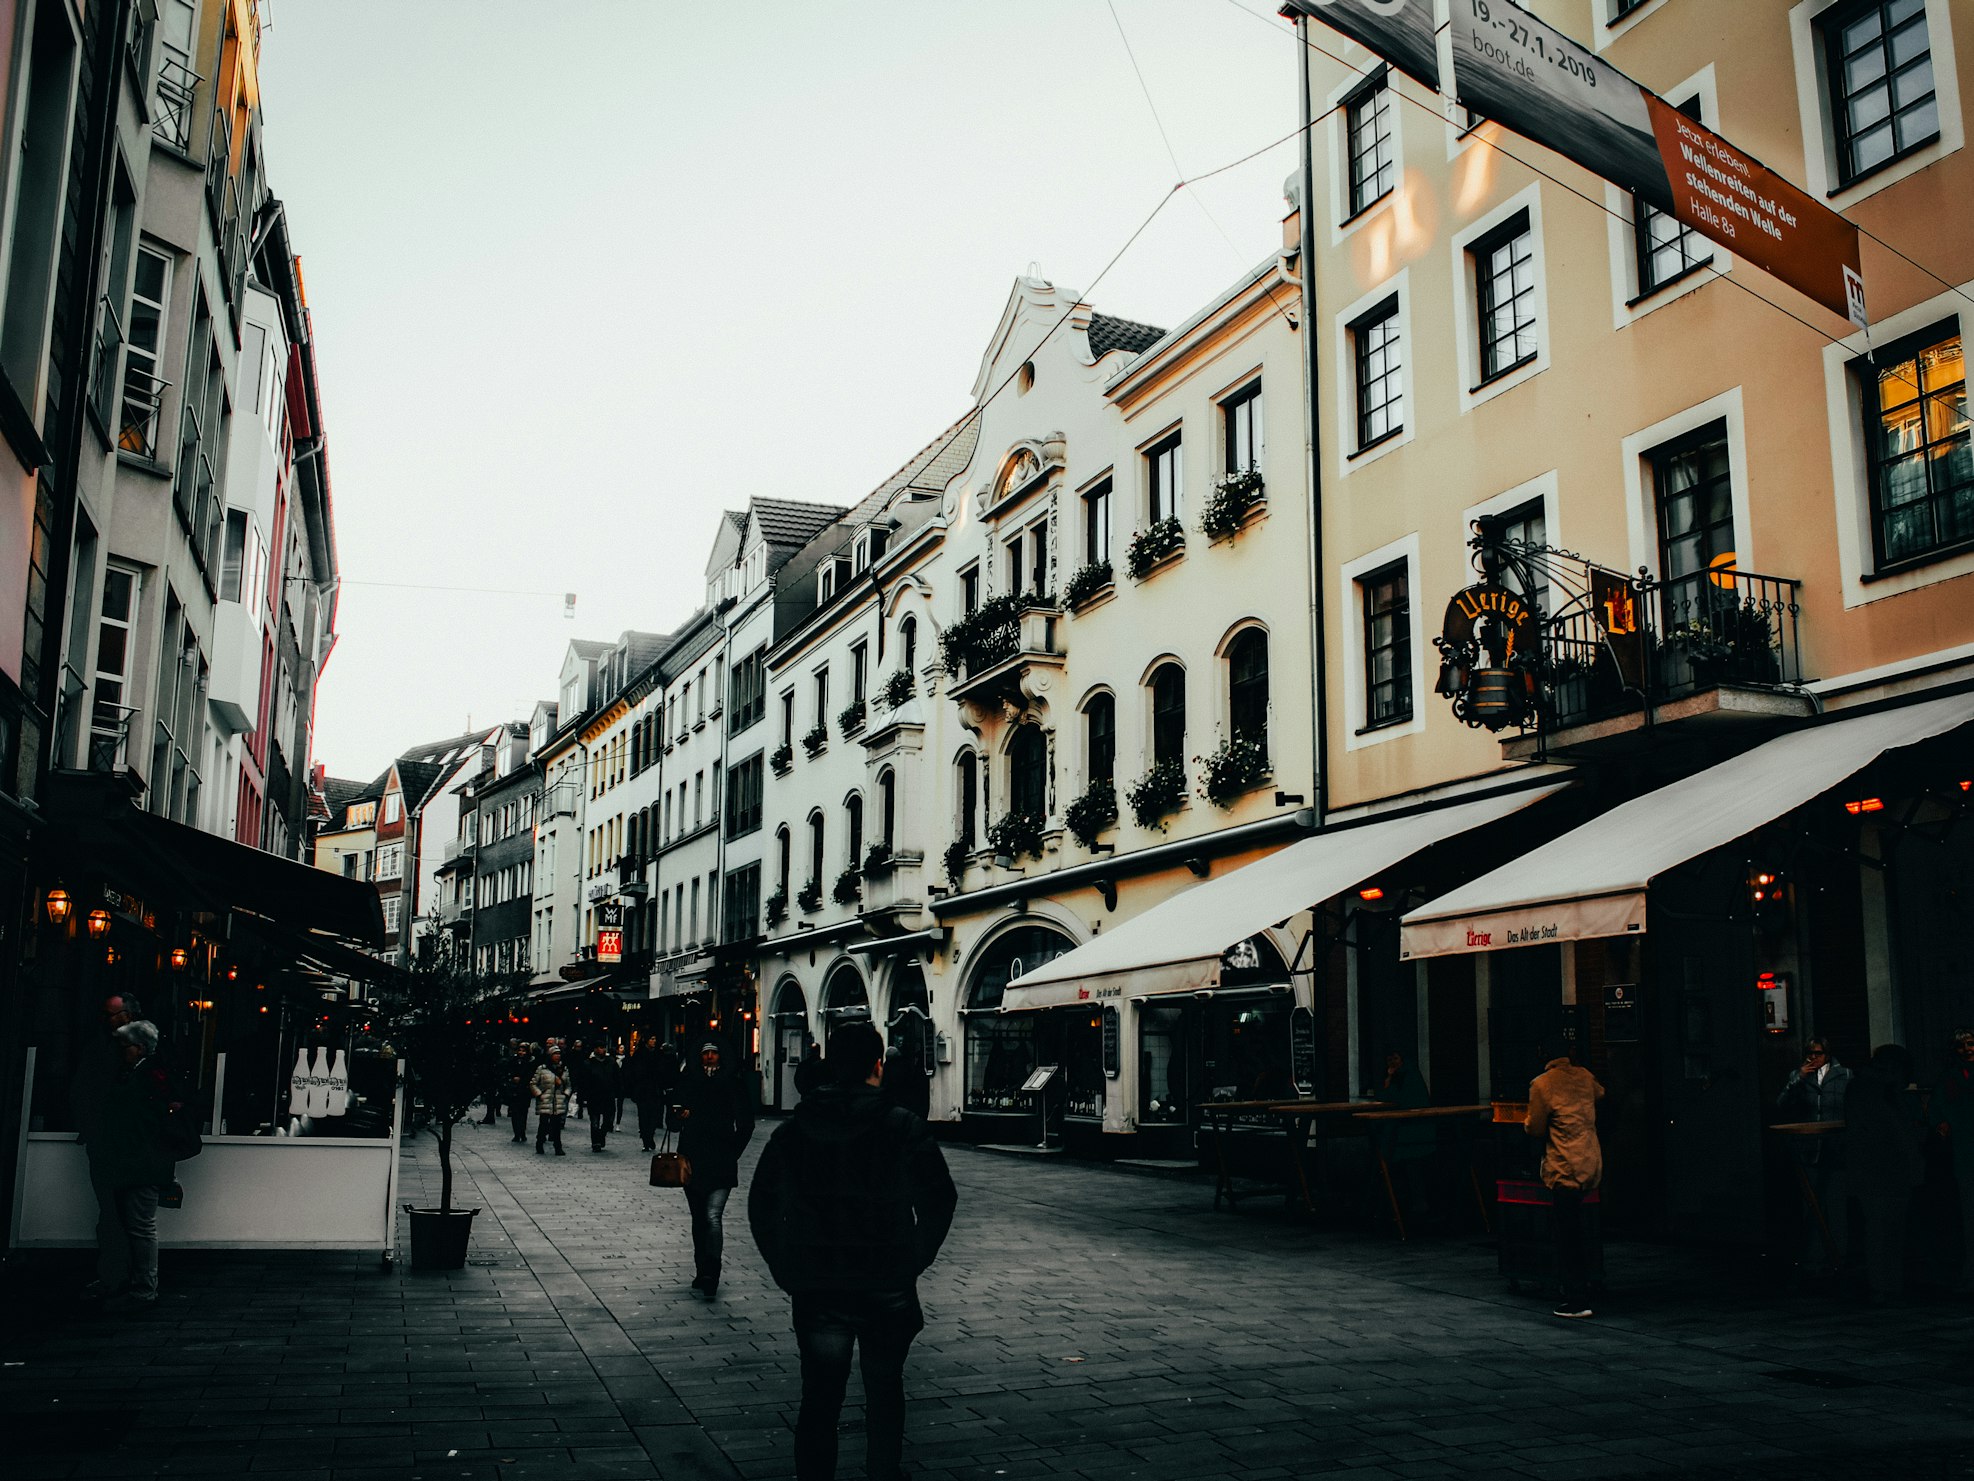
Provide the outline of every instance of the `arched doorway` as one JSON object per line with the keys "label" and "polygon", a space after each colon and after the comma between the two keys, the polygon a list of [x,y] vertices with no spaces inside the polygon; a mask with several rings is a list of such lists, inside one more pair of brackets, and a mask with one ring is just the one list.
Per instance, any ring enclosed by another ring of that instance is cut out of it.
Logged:
{"label": "arched doorway", "polygon": [[[1033,1121],[1031,1098],[1020,1091],[1021,1085],[1038,1063],[1036,1014],[1001,1015],[998,1011],[1009,983],[1071,949],[1074,943],[1065,933],[1045,925],[1018,926],[993,939],[974,959],[965,1000],[965,1114],[984,1135],[1015,1135],[1018,1120]],[[1004,1118],[1011,1118],[1004,1133],[995,1127]]]}
{"label": "arched doorway", "polygon": [[894,1074],[901,1077],[896,1099],[922,1116],[929,1115],[930,1082],[936,1071],[936,1037],[931,1026],[929,997],[921,965],[911,959],[894,966],[890,994],[890,1014],[885,1024],[888,1050],[885,1071],[887,1090]]}
{"label": "arched doorway", "polygon": [[811,1043],[806,996],[798,981],[789,976],[777,986],[772,1002],[773,1063],[769,1081],[771,1105],[778,1110],[791,1110],[799,1099],[795,1086],[796,1071]]}

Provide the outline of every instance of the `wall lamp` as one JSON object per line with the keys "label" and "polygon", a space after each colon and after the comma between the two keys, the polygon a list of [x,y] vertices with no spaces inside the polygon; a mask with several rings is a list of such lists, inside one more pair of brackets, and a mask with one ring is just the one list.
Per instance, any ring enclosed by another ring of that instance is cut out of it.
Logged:
{"label": "wall lamp", "polygon": [[66,924],[72,909],[72,900],[65,888],[58,885],[50,890],[46,898],[45,906],[49,920],[54,926],[62,926]]}
{"label": "wall lamp", "polygon": [[101,939],[110,933],[112,921],[109,911],[100,907],[91,911],[86,919],[87,933],[93,939]]}
{"label": "wall lamp", "polygon": [[1090,845],[1090,850],[1093,854],[1114,855],[1116,846],[1112,843],[1097,842]]}
{"label": "wall lamp", "polygon": [[1305,803],[1305,794],[1291,794],[1277,789],[1274,795],[1274,804],[1278,807],[1293,805],[1299,806]]}
{"label": "wall lamp", "polygon": [[1202,856],[1188,856],[1183,862],[1186,868],[1197,878],[1203,879],[1207,878],[1210,872],[1210,862]]}

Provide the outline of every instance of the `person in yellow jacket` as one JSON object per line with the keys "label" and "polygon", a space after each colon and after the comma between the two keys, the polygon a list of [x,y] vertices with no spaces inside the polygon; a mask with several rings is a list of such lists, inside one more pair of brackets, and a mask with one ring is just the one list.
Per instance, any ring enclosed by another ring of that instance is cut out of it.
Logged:
{"label": "person in yellow jacket", "polygon": [[1600,1185],[1603,1171],[1601,1149],[1596,1127],[1596,1105],[1605,1090],[1590,1071],[1574,1064],[1567,1054],[1551,1059],[1530,1087],[1527,1134],[1547,1140],[1539,1173],[1552,1201],[1560,1296],[1554,1315],[1565,1318],[1588,1318],[1593,1314],[1587,1303],[1588,1255],[1583,1234],[1582,1209],[1585,1196]]}
{"label": "person in yellow jacket", "polygon": [[556,1156],[565,1155],[561,1137],[570,1102],[570,1070],[564,1065],[560,1043],[552,1043],[548,1049],[546,1061],[536,1069],[530,1086],[538,1115],[535,1148],[538,1155],[544,1154],[545,1142],[553,1141]]}

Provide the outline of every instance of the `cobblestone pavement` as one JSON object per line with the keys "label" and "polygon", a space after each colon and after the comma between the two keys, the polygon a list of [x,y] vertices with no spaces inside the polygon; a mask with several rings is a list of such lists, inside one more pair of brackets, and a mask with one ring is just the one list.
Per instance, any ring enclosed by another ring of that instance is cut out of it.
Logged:
{"label": "cobblestone pavement", "polygon": [[[962,1203],[951,1241],[922,1288],[929,1321],[909,1368],[908,1466],[916,1478],[1415,1478],[1702,1476],[1974,1477],[1974,1305],[1920,1304],[1886,1312],[1760,1294],[1697,1257],[1622,1243],[1607,1252],[1613,1292],[1591,1322],[1557,1322],[1537,1296],[1506,1291],[1484,1240],[1453,1236],[1400,1245],[1367,1233],[1312,1230],[1266,1199],[1215,1214],[1204,1182],[950,1148]],[[105,1315],[74,1303],[85,1263],[73,1254],[23,1256],[11,1267],[0,1344],[7,1477],[270,1475],[304,1480],[781,1477],[791,1474],[791,1428],[799,1387],[786,1298],[768,1283],[734,1204],[722,1298],[710,1308],[685,1291],[691,1272],[683,1196],[648,1188],[634,1135],[595,1156],[575,1123],[566,1158],[539,1158],[500,1128],[462,1127],[459,1197],[481,1208],[468,1269],[453,1276],[381,1271],[376,1256],[167,1254],[160,1308],[138,1316]],[[430,1140],[406,1158],[406,1198],[437,1191]],[[860,1437],[846,1433],[844,1477],[862,1477]],[[845,1424],[860,1421],[854,1378]]]}

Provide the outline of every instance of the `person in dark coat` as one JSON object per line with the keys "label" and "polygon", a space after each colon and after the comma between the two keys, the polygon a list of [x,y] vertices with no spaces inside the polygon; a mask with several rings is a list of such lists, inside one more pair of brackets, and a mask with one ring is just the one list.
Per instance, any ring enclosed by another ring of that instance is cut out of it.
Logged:
{"label": "person in dark coat", "polygon": [[638,1128],[643,1151],[656,1151],[656,1139],[668,1099],[676,1087],[679,1076],[677,1057],[657,1033],[649,1033],[635,1044],[624,1065],[624,1091],[637,1110]]}
{"label": "person in dark coat", "polygon": [[[1406,1216],[1424,1209],[1428,1201],[1430,1161],[1437,1149],[1437,1129],[1431,1120],[1384,1122],[1375,1133],[1377,1144],[1393,1182],[1392,1193]],[[1386,1055],[1384,1077],[1375,1097],[1392,1110],[1417,1110],[1431,1107],[1431,1093],[1420,1071],[1401,1051],[1393,1050]]]}
{"label": "person in dark coat", "polygon": [[[1843,1184],[1844,1148],[1840,1133],[1790,1136],[1791,1154],[1800,1169],[1807,1193],[1803,1213],[1804,1233],[1798,1267],[1801,1272],[1833,1273],[1842,1265],[1848,1227],[1847,1198]],[[1775,1102],[1783,1120],[1790,1122],[1838,1122],[1843,1120],[1845,1101],[1852,1078],[1851,1071],[1836,1060],[1825,1037],[1819,1036],[1807,1041],[1803,1063],[1791,1073]],[[1828,1248],[1823,1232],[1828,1227]]]}
{"label": "person in dark coat", "polygon": [[619,1094],[619,1075],[615,1059],[605,1044],[599,1044],[574,1069],[577,1092],[590,1113],[590,1132],[593,1152],[604,1152],[608,1133],[614,1126],[613,1117]]}
{"label": "person in dark coat", "polygon": [[160,1037],[154,1024],[135,1019],[115,1030],[114,1040],[124,1062],[100,1102],[90,1145],[91,1179],[112,1198],[116,1221],[107,1229],[99,1228],[98,1292],[107,1296],[122,1291],[122,1301],[134,1307],[150,1307],[158,1299],[158,1258],[156,1220],[161,1188],[173,1180],[174,1163],[165,1143],[170,1097],[167,1075],[155,1057]]}
{"label": "person in dark coat", "polygon": [[1867,1287],[1872,1301],[1893,1302],[1901,1294],[1907,1217],[1914,1190],[1923,1178],[1922,1144],[1924,1127],[1917,1095],[1911,1088],[1912,1057],[1901,1045],[1889,1044],[1877,1048],[1866,1066],[1854,1074],[1845,1100],[1845,1149],[1847,1183],[1863,1214]]}
{"label": "person in dark coat", "polygon": [[1944,1139],[1957,1186],[1960,1221],[1960,1262],[1953,1288],[1958,1295],[1974,1292],[1974,1029],[1960,1028],[1951,1035],[1951,1056],[1938,1082],[1933,1103],[1934,1117],[1940,1136]]}
{"label": "person in dark coat", "polygon": [[764,1150],[749,1197],[749,1227],[776,1283],[790,1293],[804,1385],[796,1437],[797,1481],[832,1481],[836,1473],[836,1432],[854,1348],[859,1351],[865,1387],[867,1475],[873,1481],[899,1481],[904,1419],[903,1368],[911,1342],[924,1325],[916,1280],[933,1263],[951,1226],[958,1195],[937,1144],[922,1118],[886,1102],[880,1090],[884,1045],[874,1025],[856,1021],[833,1030],[824,1062],[829,1076],[774,1133]]}
{"label": "person in dark coat", "polygon": [[527,1045],[518,1045],[504,1067],[503,1094],[509,1111],[514,1143],[526,1143],[528,1114],[533,1104],[533,1082],[537,1061]]}
{"label": "person in dark coat", "polygon": [[724,1211],[732,1189],[738,1185],[738,1159],[754,1131],[755,1111],[751,1089],[723,1065],[723,1047],[717,1039],[707,1039],[701,1046],[698,1066],[685,1072],[674,1094],[682,1125],[679,1150],[690,1165],[685,1192],[691,1216],[695,1270],[692,1288],[709,1300],[715,1300],[722,1267]]}
{"label": "person in dark coat", "polygon": [[820,1046],[812,1039],[806,1047],[801,1059],[797,1062],[793,1077],[794,1087],[798,1097],[806,1097],[826,1081]]}

